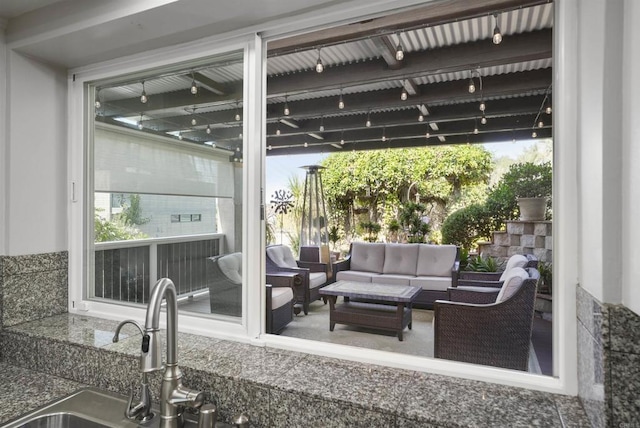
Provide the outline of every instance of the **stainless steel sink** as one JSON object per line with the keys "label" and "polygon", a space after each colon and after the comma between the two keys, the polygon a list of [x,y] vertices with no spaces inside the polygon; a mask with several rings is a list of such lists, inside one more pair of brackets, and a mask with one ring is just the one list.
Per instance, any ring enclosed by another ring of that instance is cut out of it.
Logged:
{"label": "stainless steel sink", "polygon": [[[159,426],[159,416],[157,416],[157,409],[153,409],[156,415],[151,421],[139,424],[135,421],[127,419],[124,415],[124,411],[127,406],[127,398],[110,392],[92,388],[86,388],[78,391],[66,397],[45,406],[0,428],[123,428],[144,427],[153,428]],[[197,422],[190,418],[185,420],[184,428],[196,428]],[[228,426],[219,424],[215,426]]]}

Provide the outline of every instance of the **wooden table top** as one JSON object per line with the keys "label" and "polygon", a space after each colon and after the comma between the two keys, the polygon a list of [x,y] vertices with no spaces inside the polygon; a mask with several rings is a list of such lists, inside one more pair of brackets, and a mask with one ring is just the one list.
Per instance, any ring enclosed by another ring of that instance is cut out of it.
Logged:
{"label": "wooden table top", "polygon": [[374,283],[340,280],[324,287],[319,290],[319,295],[347,296],[345,297],[358,298],[393,302],[412,302],[421,291],[421,287],[417,286],[376,283]]}

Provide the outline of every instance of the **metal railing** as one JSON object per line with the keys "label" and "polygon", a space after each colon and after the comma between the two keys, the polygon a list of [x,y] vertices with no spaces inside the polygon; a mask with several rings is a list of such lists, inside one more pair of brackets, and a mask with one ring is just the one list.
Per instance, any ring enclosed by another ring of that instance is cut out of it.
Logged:
{"label": "metal railing", "polygon": [[165,238],[156,238],[122,241],[114,241],[95,244],[94,273],[94,297],[144,304],[148,302],[151,287],[159,278],[166,277],[171,278],[175,285],[179,297],[188,296],[208,289],[207,276],[207,258],[222,254],[224,234],[204,234]]}

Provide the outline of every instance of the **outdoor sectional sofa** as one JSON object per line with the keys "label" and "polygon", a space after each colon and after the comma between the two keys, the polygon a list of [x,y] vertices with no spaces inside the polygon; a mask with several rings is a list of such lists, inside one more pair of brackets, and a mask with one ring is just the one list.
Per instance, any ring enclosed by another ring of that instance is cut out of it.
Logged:
{"label": "outdoor sectional sofa", "polygon": [[377,283],[421,286],[422,290],[412,305],[432,309],[434,300],[447,299],[447,288],[456,287],[459,271],[459,252],[457,246],[451,245],[409,244],[352,242],[349,254],[345,259],[334,264],[334,279],[341,280]]}

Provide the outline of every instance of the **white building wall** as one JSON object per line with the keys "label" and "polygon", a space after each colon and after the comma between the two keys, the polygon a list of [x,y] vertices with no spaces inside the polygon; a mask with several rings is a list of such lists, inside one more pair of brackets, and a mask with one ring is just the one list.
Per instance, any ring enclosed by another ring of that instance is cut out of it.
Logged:
{"label": "white building wall", "polygon": [[8,94],[6,127],[7,133],[4,168],[6,208],[5,216],[5,254],[10,255],[23,255],[67,250],[67,197],[66,174],[67,161],[66,142],[67,118],[67,80],[66,72],[11,51],[8,55],[7,90]]}
{"label": "white building wall", "polygon": [[6,183],[7,162],[6,159],[6,144],[7,133],[6,120],[7,92],[6,94],[7,70],[6,66],[7,60],[7,50],[4,33],[6,23],[0,19],[0,255],[5,255],[5,232],[7,228],[7,224],[5,220],[6,214],[6,206],[5,201],[6,191],[5,187]]}
{"label": "white building wall", "polygon": [[622,48],[623,57],[622,62],[622,86],[624,90],[622,94],[622,184],[621,188],[622,206],[622,304],[640,315],[640,161],[640,87],[638,80],[640,73],[640,28],[638,24],[640,20],[640,3],[636,0],[625,0],[623,18],[624,26]]}

